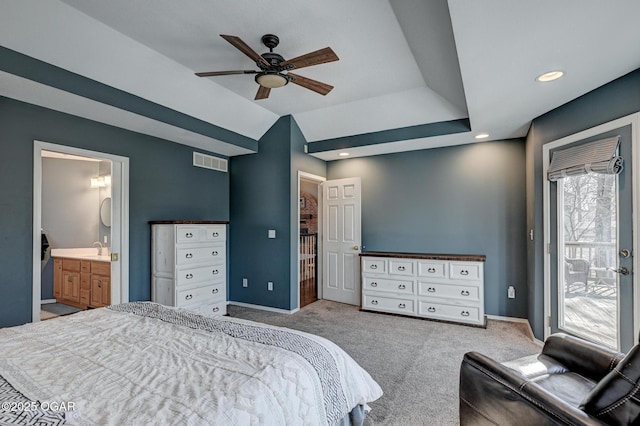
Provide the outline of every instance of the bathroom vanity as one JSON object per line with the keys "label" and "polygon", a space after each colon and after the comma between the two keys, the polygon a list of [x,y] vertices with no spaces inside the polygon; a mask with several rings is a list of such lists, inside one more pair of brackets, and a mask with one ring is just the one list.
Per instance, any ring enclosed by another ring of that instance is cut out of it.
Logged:
{"label": "bathroom vanity", "polygon": [[87,254],[79,250],[70,249],[64,253],[61,248],[57,253],[53,252],[54,264],[54,297],[56,301],[82,309],[96,308],[110,305],[111,292],[110,273],[111,269],[110,256],[104,255]]}

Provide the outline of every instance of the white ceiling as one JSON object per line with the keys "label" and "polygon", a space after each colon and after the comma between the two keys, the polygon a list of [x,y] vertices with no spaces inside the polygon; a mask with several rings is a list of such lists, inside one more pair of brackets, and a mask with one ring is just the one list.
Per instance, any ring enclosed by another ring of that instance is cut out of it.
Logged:
{"label": "white ceiling", "polygon": [[[497,0],[324,0],[320,3],[291,0],[238,0],[231,2],[204,0],[47,0],[3,0],[3,11],[0,15],[0,43],[6,47],[253,139],[259,139],[281,115],[292,114],[309,142],[465,118],[470,120],[472,132],[388,143],[352,149],[353,156],[472,143],[477,132],[489,132],[491,140],[525,136],[532,119],[640,66],[640,2],[636,0],[605,2],[598,0],[529,1]],[[336,86],[326,97],[292,84],[272,91],[268,100],[253,101],[257,87],[252,75],[198,78],[194,71],[256,69],[252,61],[220,37],[219,33],[239,36],[259,53],[267,51],[259,39],[266,32],[280,36],[280,45],[274,50],[288,59],[330,45],[341,60],[302,69],[296,73]],[[246,153],[246,149],[232,150],[226,142],[168,128],[167,139],[181,133],[179,142],[230,155]],[[564,70],[566,77],[544,85],[534,80],[537,75],[553,69]],[[0,74],[0,95],[21,98],[20,92]],[[336,151],[315,154],[323,159],[335,159]],[[80,111],[64,110],[82,116],[89,109],[84,101]],[[55,103],[49,96],[47,107]]]}

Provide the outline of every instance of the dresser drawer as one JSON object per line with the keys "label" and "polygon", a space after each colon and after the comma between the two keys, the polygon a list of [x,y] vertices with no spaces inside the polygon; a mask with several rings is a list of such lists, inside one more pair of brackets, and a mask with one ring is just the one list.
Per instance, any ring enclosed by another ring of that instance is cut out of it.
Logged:
{"label": "dresser drawer", "polygon": [[467,286],[449,285],[418,281],[418,296],[424,296],[446,298],[464,300],[471,302],[479,302],[480,299],[479,294],[479,287],[471,285]]}
{"label": "dresser drawer", "polygon": [[204,239],[209,242],[214,241],[218,241],[222,242],[226,240],[226,226],[222,225],[214,225],[205,227],[205,235]]}
{"label": "dresser drawer", "polygon": [[198,312],[204,315],[214,316],[221,315],[226,315],[226,308],[227,306],[226,301],[221,301],[215,303],[205,304],[198,307]]}
{"label": "dresser drawer", "polygon": [[197,247],[179,247],[176,251],[176,263],[179,265],[205,263],[211,264],[218,263],[224,263],[225,259],[225,253],[226,249],[224,245],[211,245],[213,246]]}
{"label": "dresser drawer", "polygon": [[203,267],[195,267],[176,270],[176,281],[178,286],[182,286],[205,281],[222,281],[226,279],[226,265],[224,263],[216,265],[212,265]]}
{"label": "dresser drawer", "polygon": [[447,264],[443,262],[433,261],[419,261],[417,266],[418,270],[418,276],[430,277],[435,278],[441,278],[439,279],[447,278]]}
{"label": "dresser drawer", "polygon": [[225,294],[226,287],[225,283],[219,283],[215,284],[209,284],[199,287],[181,290],[177,291],[176,306],[187,306],[193,304],[201,304],[206,301],[218,298]]}
{"label": "dresser drawer", "polygon": [[396,280],[372,277],[366,277],[364,280],[364,290],[368,290],[409,294],[414,294],[414,282],[410,280]]}
{"label": "dresser drawer", "polygon": [[400,275],[411,276],[415,275],[415,262],[413,261],[393,259],[389,261],[389,274],[396,275]]}
{"label": "dresser drawer", "polygon": [[176,225],[176,242],[179,244],[184,243],[188,243],[199,242],[204,240],[203,228],[198,226],[182,225]]}
{"label": "dresser drawer", "polygon": [[452,305],[434,302],[426,300],[420,300],[418,303],[418,315],[424,317],[437,318],[446,320],[467,322],[480,323],[480,310],[476,307]]}
{"label": "dresser drawer", "polygon": [[387,262],[385,259],[371,258],[364,258],[363,263],[363,273],[382,274],[387,274]]}
{"label": "dresser drawer", "polygon": [[366,309],[379,310],[387,312],[391,312],[410,315],[415,315],[415,301],[411,299],[380,297],[369,294],[363,294],[363,307]]}
{"label": "dresser drawer", "polygon": [[452,262],[450,265],[450,275],[451,279],[472,280],[480,280],[480,274],[481,266],[478,264],[461,262],[461,263]]}

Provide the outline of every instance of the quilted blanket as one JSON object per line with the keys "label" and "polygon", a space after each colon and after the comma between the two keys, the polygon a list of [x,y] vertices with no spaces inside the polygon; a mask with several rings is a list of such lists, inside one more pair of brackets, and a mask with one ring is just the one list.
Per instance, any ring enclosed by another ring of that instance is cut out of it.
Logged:
{"label": "quilted blanket", "polygon": [[0,330],[0,423],[44,424],[121,425],[159,424],[168,425],[286,425],[291,424],[334,425],[357,405],[374,401],[382,395],[381,389],[364,369],[332,342],[311,334],[228,317],[209,317],[148,302],[136,302],[83,312],[62,318]]}

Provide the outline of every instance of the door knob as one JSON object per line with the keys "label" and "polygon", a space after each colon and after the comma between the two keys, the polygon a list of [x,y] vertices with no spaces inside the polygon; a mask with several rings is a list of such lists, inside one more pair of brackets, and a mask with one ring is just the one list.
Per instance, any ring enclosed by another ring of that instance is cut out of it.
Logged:
{"label": "door knob", "polygon": [[358,250],[361,248],[357,245],[356,245],[354,246],[353,247],[354,250]]}
{"label": "door knob", "polygon": [[619,274],[624,275],[628,275],[630,272],[628,268],[624,267],[617,268],[608,267],[606,269]]}
{"label": "door knob", "polygon": [[619,252],[619,256],[623,258],[628,258],[631,254],[630,250],[626,249],[621,249]]}

